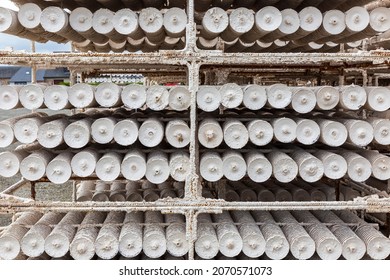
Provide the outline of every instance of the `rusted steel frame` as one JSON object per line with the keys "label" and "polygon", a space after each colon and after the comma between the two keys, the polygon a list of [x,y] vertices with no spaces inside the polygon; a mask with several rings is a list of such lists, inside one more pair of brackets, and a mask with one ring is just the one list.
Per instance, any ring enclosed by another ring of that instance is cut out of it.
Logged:
{"label": "rusted steel frame", "polygon": [[[30,203],[34,201],[34,200],[26,198],[19,197],[12,195],[0,193],[0,204],[4,201],[8,202],[9,205],[8,208],[12,207],[12,205],[19,203]],[[9,212],[7,211],[5,211],[5,213]],[[4,212],[4,211],[0,211],[0,212]]]}
{"label": "rusted steel frame", "polygon": [[387,63],[390,59],[390,51],[380,51],[362,52],[358,54],[352,53],[282,53],[278,54],[272,53],[224,53],[217,51],[201,51],[197,52],[169,51],[162,51],[154,53],[132,54],[115,54],[71,53],[39,54],[6,52],[0,52],[0,64],[19,65],[29,65],[34,64],[38,67],[58,66],[81,67],[96,65],[97,66],[107,65],[110,67],[120,66],[123,68],[136,68],[135,65],[185,65],[192,62],[198,62],[210,65],[270,65],[274,66],[309,65],[321,65],[325,63],[345,63],[344,67],[348,69],[348,64],[353,65],[369,62],[375,65]]}
{"label": "rusted steel frame", "polygon": [[0,212],[40,211],[55,211],[59,212],[66,211],[126,211],[158,211],[171,212],[178,210],[185,212],[190,211],[200,211],[210,213],[232,210],[264,210],[268,211],[285,210],[340,210],[344,209],[355,210],[365,210],[368,212],[388,212],[390,209],[390,204],[389,199],[368,198],[352,201],[318,202],[227,202],[219,200],[201,199],[203,200],[161,200],[154,202],[85,202],[81,203],[65,202],[35,202],[29,201],[16,203],[14,202],[0,201]]}

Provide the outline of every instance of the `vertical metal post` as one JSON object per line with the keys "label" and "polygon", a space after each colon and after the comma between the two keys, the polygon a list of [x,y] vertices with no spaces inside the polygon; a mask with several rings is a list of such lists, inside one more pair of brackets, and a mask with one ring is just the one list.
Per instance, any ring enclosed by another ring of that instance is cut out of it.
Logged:
{"label": "vertical metal post", "polygon": [[185,198],[192,199],[201,197],[201,187],[199,179],[199,147],[197,135],[197,109],[196,96],[199,86],[199,76],[200,64],[196,61],[188,63],[188,67],[187,74],[189,91],[191,92],[191,98],[190,121],[191,128],[190,157],[190,174],[186,181],[185,192]]}
{"label": "vertical metal post", "polygon": [[31,182],[31,188],[30,186],[31,194],[31,199],[35,200],[36,198],[36,190],[35,186],[36,188],[36,184],[35,182]]}
{"label": "vertical metal post", "polygon": [[77,82],[77,72],[74,70],[70,70],[70,85],[72,86],[76,84]]}
{"label": "vertical metal post", "polygon": [[[31,68],[31,82],[32,84],[36,84],[37,82],[37,68],[34,63]],[[36,52],[36,45],[34,41],[31,41],[31,52],[34,53]]]}
{"label": "vertical metal post", "polygon": [[193,211],[195,210],[191,210],[186,213],[186,232],[187,238],[189,245],[188,259],[190,260],[194,260],[195,250],[195,242],[197,238],[197,220],[198,212]]}
{"label": "vertical metal post", "polygon": [[194,17],[195,15],[194,0],[187,0],[187,10],[188,22],[186,32],[186,45],[185,50],[190,52],[194,52],[197,48],[196,43],[197,38],[196,37],[196,31],[197,31]]}

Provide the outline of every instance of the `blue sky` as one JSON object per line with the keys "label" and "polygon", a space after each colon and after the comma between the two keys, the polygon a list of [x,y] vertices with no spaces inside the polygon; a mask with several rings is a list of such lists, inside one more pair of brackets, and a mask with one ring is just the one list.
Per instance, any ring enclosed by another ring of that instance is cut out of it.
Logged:
{"label": "blue sky", "polygon": [[[15,50],[22,50],[31,51],[31,43],[29,40],[18,38],[18,37],[0,33],[0,50],[6,48],[11,47]],[[36,48],[37,52],[43,52],[64,51],[70,51],[70,44],[58,44],[53,42],[49,42],[44,44],[36,44]],[[4,7],[9,8],[15,10],[17,9],[15,5],[10,1],[8,0],[0,0],[0,7]]]}

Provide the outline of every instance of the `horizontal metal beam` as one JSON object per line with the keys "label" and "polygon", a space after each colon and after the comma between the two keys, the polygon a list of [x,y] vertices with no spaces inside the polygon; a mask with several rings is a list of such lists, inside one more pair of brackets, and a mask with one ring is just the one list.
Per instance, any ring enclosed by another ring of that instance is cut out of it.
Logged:
{"label": "horizontal metal beam", "polygon": [[385,64],[390,61],[390,51],[377,51],[353,53],[223,53],[220,51],[201,51],[197,52],[185,51],[163,51],[151,53],[125,53],[121,54],[105,53],[40,53],[8,52],[2,51],[0,54],[0,64],[19,65],[35,65],[39,68],[56,67],[77,67],[102,68],[107,67],[111,69],[118,67],[125,69],[130,69],[145,68],[145,65],[151,65],[155,68],[159,65],[180,65],[184,66],[189,63],[194,62],[205,65],[222,65],[226,66],[237,65],[260,66],[322,66],[327,67],[323,64],[328,64],[332,66],[339,65],[355,67],[368,63],[374,65]]}
{"label": "horizontal metal beam", "polygon": [[208,213],[214,213],[229,210],[246,210],[244,211],[257,210],[273,211],[280,210],[364,210],[369,213],[384,213],[390,211],[390,199],[380,199],[376,197],[369,197],[362,199],[357,199],[353,201],[304,202],[227,202],[223,200],[207,199],[190,200],[182,199],[169,199],[159,200],[155,202],[23,202],[9,202],[4,200],[0,200],[0,213],[13,213],[25,211],[37,211],[41,212],[54,211],[58,212],[79,211],[85,212],[90,211],[154,211],[175,212],[179,211],[183,213],[190,211],[198,211]]}

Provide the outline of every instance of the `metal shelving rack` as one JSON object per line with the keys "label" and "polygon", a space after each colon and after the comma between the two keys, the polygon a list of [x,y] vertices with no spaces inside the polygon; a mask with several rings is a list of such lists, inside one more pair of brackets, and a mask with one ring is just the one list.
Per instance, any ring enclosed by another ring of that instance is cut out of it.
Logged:
{"label": "metal shelving rack", "polygon": [[[174,71],[186,73],[187,85],[191,93],[190,121],[191,127],[191,140],[189,150],[190,154],[191,172],[185,183],[185,197],[181,199],[162,199],[155,202],[73,202],[39,202],[34,200],[35,186],[36,182],[30,182],[22,180],[0,193],[0,213],[15,213],[25,211],[55,211],[59,212],[80,211],[158,211],[164,213],[177,213],[185,215],[187,235],[190,246],[188,258],[194,260],[194,243],[197,237],[197,216],[201,213],[220,213],[225,210],[340,210],[344,209],[355,210],[362,210],[368,213],[390,213],[390,198],[383,197],[377,189],[361,183],[353,183],[358,189],[368,192],[368,196],[349,201],[311,202],[229,202],[218,199],[207,199],[202,197],[202,181],[199,172],[199,145],[197,137],[198,114],[196,96],[200,83],[201,72],[216,68],[223,70],[221,80],[225,79],[223,73],[236,72],[248,72],[257,74],[266,73],[276,73],[282,69],[285,72],[294,69],[314,69],[318,71],[331,69],[337,73],[342,84],[346,74],[352,71],[358,73],[361,77],[365,86],[370,82],[369,75],[374,75],[377,70],[389,70],[390,51],[364,51],[357,53],[225,53],[221,51],[206,51],[198,49],[196,45],[197,31],[195,20],[194,0],[187,0],[187,6],[188,24],[186,34],[186,47],[182,50],[169,50],[150,53],[53,53],[47,54],[12,52],[0,52],[0,64],[28,66],[38,69],[52,67],[68,67],[72,73],[73,83],[75,82],[76,72],[82,72],[86,69],[104,72],[115,71],[136,71],[140,73],[147,73],[156,72],[167,73]],[[15,190],[27,185],[31,186],[32,200],[11,195]],[[390,183],[385,192],[390,193]],[[82,178],[71,178],[76,181]],[[74,193],[76,187],[74,182]]]}

